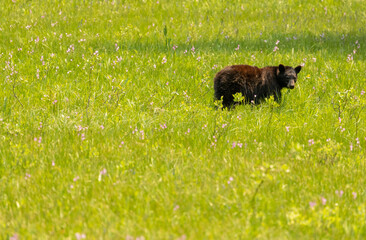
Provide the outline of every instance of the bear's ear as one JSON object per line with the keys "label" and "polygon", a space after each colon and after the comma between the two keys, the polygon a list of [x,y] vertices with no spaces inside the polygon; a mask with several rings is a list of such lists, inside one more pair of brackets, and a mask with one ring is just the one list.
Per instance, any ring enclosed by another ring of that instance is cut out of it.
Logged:
{"label": "bear's ear", "polygon": [[296,74],[298,74],[301,70],[302,67],[300,65],[296,67],[295,70]]}
{"label": "bear's ear", "polygon": [[280,63],[279,68],[280,73],[284,73],[285,71],[285,66],[281,64]]}

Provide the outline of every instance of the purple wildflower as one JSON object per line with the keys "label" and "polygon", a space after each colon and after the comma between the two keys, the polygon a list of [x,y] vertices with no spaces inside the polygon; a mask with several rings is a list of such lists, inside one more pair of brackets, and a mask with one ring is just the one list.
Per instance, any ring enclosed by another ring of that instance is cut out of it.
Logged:
{"label": "purple wildflower", "polygon": [[83,233],[76,233],[75,236],[77,240],[85,239],[86,237],[87,236]]}
{"label": "purple wildflower", "polygon": [[354,199],[358,198],[357,197],[357,193],[356,192],[352,192],[353,198]]}
{"label": "purple wildflower", "polygon": [[19,237],[17,233],[14,234],[14,235],[9,238],[9,240],[19,240]]}
{"label": "purple wildflower", "polygon": [[344,192],[342,191],[344,190],[338,190],[340,191],[336,190],[335,192],[337,196],[338,195],[340,197],[342,197]]}

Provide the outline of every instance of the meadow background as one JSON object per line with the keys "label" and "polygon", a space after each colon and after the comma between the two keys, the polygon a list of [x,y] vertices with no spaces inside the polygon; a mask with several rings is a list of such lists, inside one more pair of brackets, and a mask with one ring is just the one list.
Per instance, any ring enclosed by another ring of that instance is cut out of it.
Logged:
{"label": "meadow background", "polygon": [[[238,1],[199,0],[173,1],[46,1],[0,0],[0,233],[1,239],[304,239],[364,239],[366,235],[366,190],[365,165],[366,131],[365,116],[366,64],[365,60],[366,6],[364,1],[354,0],[267,1],[262,0]],[[248,64],[260,67],[281,64],[303,67],[294,90],[284,89],[282,102],[277,104],[270,100],[258,106],[243,105],[231,110],[217,110],[213,97],[213,76],[223,67],[233,64]]]}

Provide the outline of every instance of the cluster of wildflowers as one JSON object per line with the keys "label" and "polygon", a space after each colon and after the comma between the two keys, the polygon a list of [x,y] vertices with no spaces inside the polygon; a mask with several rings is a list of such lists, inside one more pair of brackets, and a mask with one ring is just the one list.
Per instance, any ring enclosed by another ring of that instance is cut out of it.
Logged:
{"label": "cluster of wildflowers", "polygon": [[78,136],[80,136],[82,141],[84,141],[86,139],[85,134],[84,132],[81,132],[86,130],[89,128],[87,127],[83,127],[80,125],[78,126],[74,126],[77,128]]}
{"label": "cluster of wildflowers", "polygon": [[20,239],[18,234],[16,232],[14,235],[9,238],[9,240],[19,240]]}
{"label": "cluster of wildflowers", "polygon": [[114,66],[118,65],[116,64],[122,61],[124,59],[122,57],[116,56],[116,61],[115,59],[112,63],[114,69]]}
{"label": "cluster of wildflowers", "polygon": [[42,141],[42,137],[36,138],[35,136],[34,141],[39,143],[39,145]]}
{"label": "cluster of wildflowers", "polygon": [[360,48],[360,43],[359,45],[358,39],[355,43],[356,47],[357,48],[353,49],[352,53],[347,55],[347,62],[349,62],[353,61],[354,55],[355,55],[357,51],[358,50],[355,50]]}
{"label": "cluster of wildflowers", "polygon": [[40,59],[40,60],[42,63],[42,65],[45,65],[45,63],[43,55],[42,55]]}
{"label": "cluster of wildflowers", "polygon": [[99,182],[102,181],[102,176],[106,175],[107,173],[107,169],[104,168],[99,172],[98,179]]}
{"label": "cluster of wildflowers", "polygon": [[231,182],[235,179],[232,177],[231,176],[227,182],[227,184],[231,184]]}
{"label": "cluster of wildflowers", "polygon": [[100,171],[100,175],[106,175],[107,173],[107,171],[104,167],[104,169]]}
{"label": "cluster of wildflowers", "polygon": [[[342,190],[336,190],[335,193],[337,197],[342,198],[344,194],[344,191]],[[320,201],[322,205],[326,205],[327,203],[327,199],[323,197],[321,197]],[[310,201],[309,204],[310,208],[313,208],[318,204],[314,201]],[[357,194],[356,192],[352,192],[351,194],[353,199],[356,199],[357,198]],[[337,206],[337,203],[336,204]]]}
{"label": "cluster of wildflowers", "polygon": [[83,233],[75,233],[75,236],[77,240],[86,239],[86,235]]}
{"label": "cluster of wildflowers", "polygon": [[158,124],[160,125],[160,129],[162,129],[162,130],[167,128],[166,123],[162,124]]}
{"label": "cluster of wildflowers", "polygon": [[345,127],[344,129],[342,125],[341,124],[342,120],[339,116],[338,121],[339,119],[340,128],[341,132],[344,132],[345,131]]}
{"label": "cluster of wildflowers", "polygon": [[[242,148],[243,147],[243,143],[239,142],[233,142],[232,144],[232,148],[236,148],[237,147]],[[245,145],[246,147],[246,144]]]}
{"label": "cluster of wildflowers", "polygon": [[27,180],[31,178],[31,175],[27,173],[26,172],[25,180]]}
{"label": "cluster of wildflowers", "polygon": [[178,238],[176,239],[179,240],[186,240],[187,238],[188,237],[184,234]]}
{"label": "cluster of wildflowers", "polygon": [[[360,148],[360,141],[358,137],[355,139],[356,143],[356,147]],[[354,147],[352,141],[350,144],[350,151],[353,151]],[[366,141],[366,138],[365,139]]]}
{"label": "cluster of wildflowers", "polygon": [[10,81],[11,83],[10,77],[18,73],[15,68],[16,66],[16,64],[13,64],[12,58],[12,56],[13,58],[12,53],[9,53],[8,61],[5,61],[6,64],[4,69],[2,70],[7,71],[8,71],[8,75],[5,77],[6,81]]}
{"label": "cluster of wildflowers", "polygon": [[217,142],[217,139],[215,135],[211,138],[213,138],[213,142],[211,142],[211,147],[215,147]]}
{"label": "cluster of wildflowers", "polygon": [[279,50],[278,45],[280,41],[278,39],[275,44],[275,46],[273,50],[273,52],[275,52]]}
{"label": "cluster of wildflowers", "polygon": [[[144,130],[140,130],[140,132],[136,126],[135,128],[132,132],[132,134],[138,134],[140,139],[140,140],[144,140],[145,139],[145,135]],[[132,128],[131,125],[130,128]]]}
{"label": "cluster of wildflowers", "polygon": [[297,37],[295,36],[291,37],[293,38],[290,37],[286,37],[287,42],[288,41],[293,40],[297,40]]}
{"label": "cluster of wildflowers", "polygon": [[300,64],[303,68],[304,67],[307,60],[307,58],[304,58],[302,63]]}
{"label": "cluster of wildflowers", "polygon": [[189,134],[190,133],[190,129],[189,127],[185,133],[185,135]]}
{"label": "cluster of wildflowers", "polygon": [[184,97],[188,100],[190,98],[188,94],[187,95],[187,91],[188,90],[184,91],[183,92]]}
{"label": "cluster of wildflowers", "polygon": [[166,56],[164,56],[162,60],[162,64],[165,64],[167,61]]}
{"label": "cluster of wildflowers", "polygon": [[341,132],[344,132],[346,129],[341,126],[340,127]]}
{"label": "cluster of wildflowers", "polygon": [[316,202],[310,201],[309,204],[310,208],[314,208],[316,206]]}
{"label": "cluster of wildflowers", "polygon": [[357,193],[356,192],[352,192],[353,199],[356,199],[357,197]]}
{"label": "cluster of wildflowers", "polygon": [[344,193],[343,190],[336,190],[335,193],[338,197],[342,197]]}
{"label": "cluster of wildflowers", "polygon": [[74,44],[73,44],[71,45],[70,45],[66,52],[68,53],[73,52],[74,52]]}

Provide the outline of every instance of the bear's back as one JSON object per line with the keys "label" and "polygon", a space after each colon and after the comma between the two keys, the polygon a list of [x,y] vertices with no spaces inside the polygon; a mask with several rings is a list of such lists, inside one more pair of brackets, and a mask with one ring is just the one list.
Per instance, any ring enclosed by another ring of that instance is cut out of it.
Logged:
{"label": "bear's back", "polygon": [[224,74],[233,75],[239,75],[245,78],[249,78],[252,79],[260,76],[261,74],[261,69],[255,66],[245,65],[231,65],[233,66],[228,66],[221,70],[217,75],[218,76]]}

